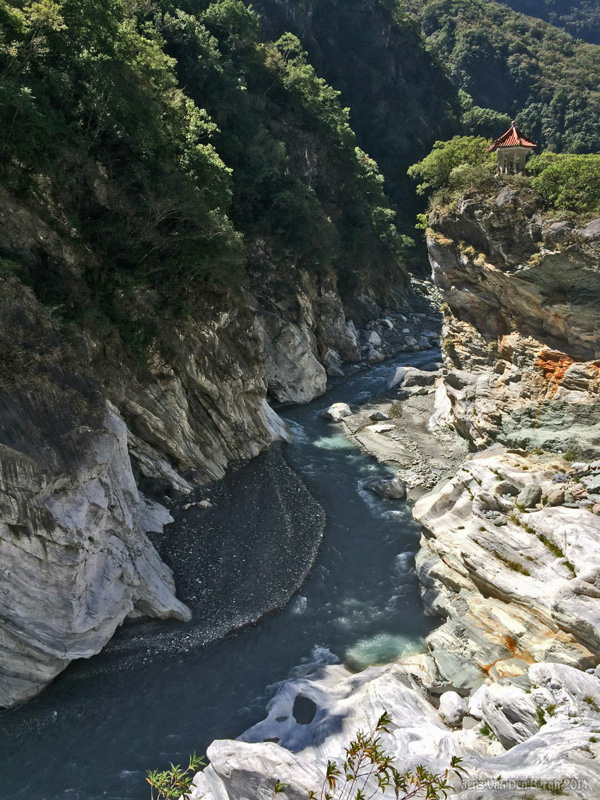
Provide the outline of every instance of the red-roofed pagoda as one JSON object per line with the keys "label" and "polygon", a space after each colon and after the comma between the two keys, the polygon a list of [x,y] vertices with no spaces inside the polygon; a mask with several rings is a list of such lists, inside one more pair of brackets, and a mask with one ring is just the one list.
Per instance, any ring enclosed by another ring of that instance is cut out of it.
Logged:
{"label": "red-roofed pagoda", "polygon": [[497,152],[498,156],[498,168],[500,173],[519,173],[524,171],[525,164],[529,156],[537,146],[537,142],[524,135],[516,126],[514,119],[508,131],[494,141],[492,145],[488,148],[488,152]]}

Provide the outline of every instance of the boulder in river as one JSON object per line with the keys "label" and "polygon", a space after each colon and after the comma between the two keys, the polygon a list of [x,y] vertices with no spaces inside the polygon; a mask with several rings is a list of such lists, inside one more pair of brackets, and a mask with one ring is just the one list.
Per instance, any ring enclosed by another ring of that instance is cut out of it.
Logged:
{"label": "boulder in river", "polygon": [[348,404],[344,403],[335,403],[328,408],[322,415],[325,420],[338,423],[344,418],[350,416],[352,412]]}
{"label": "boulder in river", "polygon": [[367,484],[365,488],[381,497],[385,499],[405,500],[407,495],[407,485],[398,477],[393,478],[395,479],[374,481]]}

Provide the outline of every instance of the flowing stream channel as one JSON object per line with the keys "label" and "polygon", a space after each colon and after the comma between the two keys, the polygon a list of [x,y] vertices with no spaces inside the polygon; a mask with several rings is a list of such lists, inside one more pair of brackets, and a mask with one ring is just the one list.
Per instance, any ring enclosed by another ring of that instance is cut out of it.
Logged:
{"label": "flowing stream channel", "polygon": [[[185,627],[170,628],[171,623],[153,623],[156,639],[148,639],[143,658],[134,652],[125,658],[117,646],[86,662],[74,663],[36,699],[18,708],[0,713],[0,799],[12,800],[149,800],[145,771],[184,762],[191,751],[202,753],[214,738],[234,738],[263,717],[266,703],[281,681],[310,671],[316,663],[351,662],[356,668],[383,661],[417,648],[435,623],[423,614],[413,560],[418,547],[419,531],[406,504],[378,499],[363,488],[368,479],[389,476],[389,470],[351,445],[335,426],[322,421],[321,412],[333,402],[361,403],[384,391],[392,371],[400,364],[422,365],[436,356],[431,352],[402,357],[341,381],[323,397],[306,406],[282,412],[294,435],[294,442],[283,449],[286,462],[299,474],[328,517],[317,561],[304,584],[284,608],[214,643],[177,647],[165,657],[164,630],[186,642]],[[250,479],[255,468],[250,461],[240,479]],[[129,634],[126,625],[116,638],[125,642]],[[235,544],[235,529],[222,531]]]}

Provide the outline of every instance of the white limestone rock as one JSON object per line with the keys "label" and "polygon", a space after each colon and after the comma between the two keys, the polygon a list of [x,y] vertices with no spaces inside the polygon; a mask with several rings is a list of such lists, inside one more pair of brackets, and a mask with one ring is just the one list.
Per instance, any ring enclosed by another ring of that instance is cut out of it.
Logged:
{"label": "white limestone rock", "polygon": [[[451,729],[428,701],[420,686],[424,675],[417,665],[400,663],[385,667],[371,668],[355,676],[340,666],[323,668],[312,681],[306,678],[284,683],[269,704],[267,719],[247,731],[238,742],[215,742],[207,751],[212,764],[196,778],[191,800],[269,800],[277,779],[288,784],[285,795],[298,800],[305,800],[309,790],[320,792],[327,760],[343,761],[345,748],[359,729],[370,730],[385,708],[393,718],[389,734],[384,734],[382,744],[403,771],[421,764],[438,773],[447,768],[453,755],[461,757],[467,773],[467,786],[456,781],[454,797],[460,799],[521,797],[516,785],[539,786],[539,782],[564,787],[564,796],[586,800],[600,793],[600,749],[593,734],[598,725],[598,715],[585,699],[600,693],[600,680],[565,665],[539,664],[529,668],[534,691],[545,691],[554,714],[541,728],[537,720],[537,706],[531,696],[509,686],[486,687],[492,699],[485,701],[498,729],[511,740],[518,739],[507,752],[495,736],[483,735],[477,726],[468,730]],[[298,697],[313,701],[314,715],[306,725],[295,720],[294,712]],[[384,800],[386,795],[374,790],[375,799]],[[546,798],[542,790],[534,797]],[[537,722],[530,722],[532,710]]]}
{"label": "white limestone rock", "polygon": [[368,362],[372,364],[376,364],[381,363],[385,360],[385,355],[379,350],[373,348],[368,351],[367,358]]}
{"label": "white limestone rock", "polygon": [[367,431],[376,434],[382,434],[389,433],[394,431],[396,426],[392,423],[382,422],[367,426]]}
{"label": "white limestone rock", "polygon": [[[99,407],[88,419],[88,426],[72,430],[68,439],[57,439],[53,447],[38,453],[3,446],[0,450],[0,562],[5,576],[0,597],[0,706],[9,706],[32,697],[75,658],[87,658],[100,651],[126,616],[135,610],[149,616],[187,620],[192,614],[176,598],[171,570],[163,563],[142,529],[156,530],[170,518],[166,509],[140,498],[132,473],[128,452],[126,426],[113,410]],[[54,414],[50,398],[46,398],[48,416]],[[59,406],[55,411],[65,417],[66,409]],[[52,425],[63,425],[58,419]]]}
{"label": "white limestone rock", "polygon": [[453,727],[457,727],[462,721],[467,712],[467,704],[464,698],[454,691],[446,691],[441,696],[438,711],[444,722]]}
{"label": "white limestone rock", "polygon": [[189,800],[272,800],[276,780],[286,785],[285,796],[291,800],[306,800],[309,791],[320,791],[321,782],[319,773],[312,764],[273,743],[249,744],[238,742],[217,740],[211,744],[206,753],[211,764],[204,771],[196,775]]}
{"label": "white limestone rock", "polygon": [[344,377],[344,371],[342,367],[342,361],[339,353],[331,348],[328,348],[322,358],[323,365],[325,366],[328,376],[333,377]]}
{"label": "white limestone rock", "polygon": [[[600,246],[596,234],[597,220],[577,231],[572,224],[561,220],[545,227],[546,248],[541,245],[544,226],[539,208],[518,191],[514,203],[499,206],[490,198],[459,197],[451,213],[441,209],[432,214],[429,221],[433,232],[427,241],[433,278],[445,301],[443,348],[446,365],[444,381],[451,407],[448,422],[480,450],[499,438],[510,446],[532,451],[539,447],[557,452],[575,450],[581,458],[592,460],[600,455],[600,387],[597,376],[599,305],[589,301],[600,292]],[[471,245],[473,253],[469,254],[463,244]]]}
{"label": "white limestone rock", "polygon": [[425,387],[432,387],[436,382],[440,374],[439,371],[427,371],[418,369],[414,367],[398,367],[388,383],[388,389],[398,386],[404,389],[413,389]]}
{"label": "white limestone rock", "polygon": [[140,525],[143,532],[146,533],[152,532],[157,533],[162,533],[165,526],[173,522],[174,520],[167,508],[155,501],[139,493],[140,505],[139,516],[140,514]]}
{"label": "white limestone rock", "polygon": [[483,720],[483,704],[488,692],[488,686],[490,682],[484,683],[470,695],[468,703],[468,715],[478,720]]}
{"label": "white limestone rock", "polygon": [[390,480],[383,480],[373,481],[366,484],[365,488],[383,498],[394,500],[405,500],[407,496],[407,484],[397,476]]}
{"label": "white limestone rock", "polygon": [[335,403],[328,408],[322,415],[325,420],[337,423],[341,422],[344,418],[353,415],[349,405],[345,403]]}
{"label": "white limestone rock", "polygon": [[600,569],[600,519],[580,508],[546,507],[524,514],[517,508],[515,495],[529,485],[539,485],[546,493],[553,487],[552,476],[564,468],[561,460],[551,456],[529,456],[494,446],[463,465],[453,480],[417,501],[414,514],[427,530],[415,563],[427,609],[447,620],[426,639],[440,672],[450,684],[462,690],[475,688],[488,677],[517,679],[532,661],[558,661],[584,668],[596,665],[600,651],[597,575]]}
{"label": "white limestone rock", "polygon": [[325,392],[327,384],[327,374],[325,368],[318,360],[315,335],[307,325],[299,325],[286,321],[275,315],[264,315],[256,320],[262,344],[262,350],[270,395],[279,402],[299,404],[308,403]]}
{"label": "white limestone rock", "polygon": [[504,747],[508,749],[528,739],[536,733],[540,726],[537,717],[537,708],[531,697],[522,690],[514,686],[494,683],[488,687],[483,699],[481,708],[484,721],[496,735]]}
{"label": "white limestone rock", "polygon": [[370,420],[375,421],[387,421],[391,419],[390,414],[381,410],[377,410],[372,412],[368,415]]}
{"label": "white limestone rock", "polygon": [[273,441],[281,441],[290,442],[292,438],[291,432],[288,426],[283,420],[271,407],[266,398],[262,404],[262,412],[264,416],[265,425]]}

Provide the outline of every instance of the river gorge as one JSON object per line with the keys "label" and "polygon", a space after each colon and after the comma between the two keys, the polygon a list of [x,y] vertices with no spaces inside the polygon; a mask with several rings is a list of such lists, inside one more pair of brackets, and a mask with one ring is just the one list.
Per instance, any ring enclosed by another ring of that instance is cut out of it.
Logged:
{"label": "river gorge", "polygon": [[[406,505],[376,497],[362,488],[368,481],[391,473],[350,443],[338,429],[320,417],[334,400],[363,404],[385,389],[399,364],[434,364],[439,355],[431,351],[390,361],[342,380],[323,397],[308,405],[282,412],[294,436],[271,468],[300,491],[300,497],[286,496],[283,509],[276,509],[278,484],[261,462],[265,455],[239,468],[231,494],[214,499],[219,535],[218,545],[210,544],[209,510],[201,510],[195,526],[181,510],[169,536],[177,539],[186,525],[200,544],[190,556],[179,552],[175,572],[195,576],[199,586],[217,568],[221,594],[228,596],[221,608],[191,603],[195,621],[185,624],[155,622],[124,626],[101,655],[73,665],[42,694],[22,707],[0,714],[0,751],[3,793],[14,799],[141,800],[147,797],[145,770],[185,760],[191,751],[204,752],[213,739],[237,736],[264,716],[264,706],[280,681],[309,672],[315,665],[354,659],[357,668],[416,649],[435,623],[423,613],[413,564],[420,532]],[[251,609],[245,622],[251,623],[254,608],[271,608],[286,605],[258,622],[220,641],[202,644],[232,608]],[[298,551],[286,554],[306,567],[320,548],[307,580],[277,560],[286,516]],[[244,547],[249,545],[257,557],[228,577],[219,565],[231,551],[243,558]],[[271,573],[257,581],[259,564],[273,560],[284,577],[282,590]],[[257,503],[260,520],[257,539],[248,540],[248,515]],[[290,581],[302,584],[289,603]]]}
{"label": "river gorge", "polygon": [[515,800],[600,799],[600,49],[600,17],[592,0],[195,0],[4,0],[0,4],[0,800]]}

